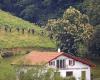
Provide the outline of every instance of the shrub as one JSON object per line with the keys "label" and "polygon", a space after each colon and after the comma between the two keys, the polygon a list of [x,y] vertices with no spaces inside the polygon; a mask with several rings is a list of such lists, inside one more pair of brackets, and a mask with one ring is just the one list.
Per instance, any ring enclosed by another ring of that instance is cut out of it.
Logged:
{"label": "shrub", "polygon": [[13,52],[5,52],[0,55],[4,58],[10,57],[14,55]]}
{"label": "shrub", "polygon": [[[55,70],[51,68],[47,69],[46,66],[37,66],[33,67],[31,69],[27,69],[27,73],[26,70],[23,70],[23,67],[18,68],[19,70],[20,75],[19,73],[18,78],[20,80],[75,80],[75,78],[71,76],[72,77],[67,77],[65,78],[61,77],[59,72],[56,70],[55,72]],[[17,67],[16,66],[16,68],[17,68]]]}
{"label": "shrub", "polygon": [[76,80],[75,77],[71,76],[69,77],[67,77],[62,80]]}
{"label": "shrub", "polygon": [[26,54],[30,53],[30,51],[26,51]]}

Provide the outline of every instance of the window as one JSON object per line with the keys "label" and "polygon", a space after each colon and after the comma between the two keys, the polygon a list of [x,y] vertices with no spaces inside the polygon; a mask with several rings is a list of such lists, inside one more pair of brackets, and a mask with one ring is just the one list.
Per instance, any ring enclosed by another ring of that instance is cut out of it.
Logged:
{"label": "window", "polygon": [[60,62],[60,68],[62,68],[62,64],[63,64],[61,59]]}
{"label": "window", "polygon": [[49,61],[49,65],[54,65],[55,67],[55,61],[51,61],[50,63]]}
{"label": "window", "polygon": [[53,61],[53,65],[55,66],[55,61]]}
{"label": "window", "polygon": [[74,66],[75,64],[75,60],[69,60],[69,64],[70,66]]}
{"label": "window", "polygon": [[73,76],[73,72],[71,70],[70,72],[66,72],[66,77],[71,76]]}
{"label": "window", "polygon": [[49,62],[49,65],[52,65],[52,62]]}
{"label": "window", "polygon": [[59,60],[57,60],[57,68],[59,68]]}
{"label": "window", "polygon": [[62,65],[63,67],[61,68],[66,68],[66,62],[64,58],[63,60],[63,64]]}
{"label": "window", "polygon": [[57,60],[57,68],[66,68],[65,63],[65,59],[60,59],[62,60]]}

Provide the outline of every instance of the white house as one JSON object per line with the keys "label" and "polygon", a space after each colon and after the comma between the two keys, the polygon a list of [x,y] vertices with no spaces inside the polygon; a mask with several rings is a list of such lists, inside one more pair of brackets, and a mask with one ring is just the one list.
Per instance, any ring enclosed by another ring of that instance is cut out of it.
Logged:
{"label": "white house", "polygon": [[[76,80],[82,80],[82,77],[86,77],[85,78],[84,80],[91,80],[91,75],[90,77],[91,73],[91,67],[95,67],[95,65],[90,62],[91,61],[81,59],[81,58],[73,56],[69,54],[62,52],[46,52],[32,51],[32,52],[24,56],[21,60],[23,60],[25,66],[28,66],[26,65],[30,66],[43,63],[43,62],[50,67],[55,69],[59,69],[58,70],[60,74],[60,76],[64,77],[71,76],[75,77]],[[17,64],[17,62],[19,61],[16,61],[11,64],[13,65]]]}

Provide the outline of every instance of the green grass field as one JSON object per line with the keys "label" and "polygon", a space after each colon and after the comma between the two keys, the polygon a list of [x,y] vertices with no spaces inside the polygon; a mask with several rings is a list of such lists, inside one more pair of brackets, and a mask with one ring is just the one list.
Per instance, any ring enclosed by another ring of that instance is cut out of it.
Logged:
{"label": "green grass field", "polygon": [[[42,29],[38,26],[34,24],[30,23],[27,21],[25,21],[21,19],[11,15],[11,14],[0,10],[0,28],[1,26],[0,31],[0,48],[17,48],[15,47],[19,48],[17,47],[21,48],[19,47],[23,48],[26,47],[24,48],[29,47],[38,48],[42,48],[46,49],[45,48],[49,49],[50,48],[54,48],[52,49],[56,48],[55,42],[51,40],[47,37],[47,33],[45,30],[45,35],[43,35],[45,36],[41,35],[41,30],[44,30]],[[5,25],[6,25],[11,28],[12,28],[12,32],[6,32],[5,29]],[[35,33],[34,36],[32,33],[30,34],[26,31],[29,29],[34,29]],[[25,30],[24,34],[22,34],[21,30],[19,31],[21,32],[17,32],[16,29],[18,27],[21,29],[24,28]]]}
{"label": "green grass field", "polygon": [[16,32],[13,32],[9,33],[11,32],[0,31],[0,48],[14,48],[18,47],[16,48],[20,47],[18,48],[23,47],[23,48],[26,47],[41,48],[45,48],[43,49],[48,48],[55,48],[56,46],[55,47],[55,42],[51,40],[47,37],[44,36],[44,37],[40,35],[34,34],[35,35],[30,34],[26,34],[28,33],[24,34]]}

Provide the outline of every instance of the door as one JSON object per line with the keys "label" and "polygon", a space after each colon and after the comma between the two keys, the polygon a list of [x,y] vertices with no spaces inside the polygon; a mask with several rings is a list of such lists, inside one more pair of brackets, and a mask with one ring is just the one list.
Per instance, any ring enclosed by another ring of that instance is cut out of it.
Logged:
{"label": "door", "polygon": [[73,76],[73,72],[71,71],[67,72],[66,73],[66,77],[68,77]]}
{"label": "door", "polygon": [[81,74],[81,76],[82,80],[86,80],[86,71],[82,71]]}

